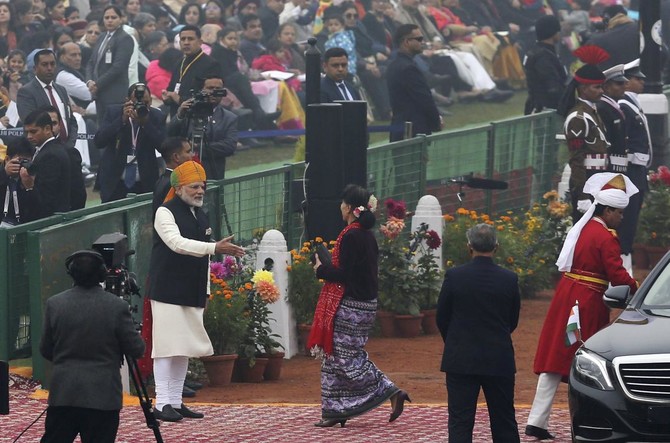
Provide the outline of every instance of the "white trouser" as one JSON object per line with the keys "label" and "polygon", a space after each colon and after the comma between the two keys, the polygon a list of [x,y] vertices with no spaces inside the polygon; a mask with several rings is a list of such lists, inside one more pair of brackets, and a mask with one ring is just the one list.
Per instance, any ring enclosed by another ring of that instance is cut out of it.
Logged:
{"label": "white trouser", "polygon": [[188,357],[182,356],[155,358],[153,367],[155,384],[156,398],[156,409],[162,411],[163,407],[169,404],[175,408],[180,408],[182,403],[182,396],[184,383],[188,368]]}
{"label": "white trouser", "polygon": [[630,253],[628,254],[621,254],[621,257],[623,262],[623,266],[632,278],[634,278],[633,276],[633,272],[632,257]]}
{"label": "white trouser", "polygon": [[448,55],[452,58],[457,69],[460,78],[475,89],[486,91],[496,88],[496,85],[478,59],[473,54],[460,51],[450,51]]}
{"label": "white trouser", "polygon": [[541,373],[539,376],[536,392],[528,418],[527,424],[544,429],[548,429],[549,418],[554,397],[561,381],[561,375],[556,373]]}

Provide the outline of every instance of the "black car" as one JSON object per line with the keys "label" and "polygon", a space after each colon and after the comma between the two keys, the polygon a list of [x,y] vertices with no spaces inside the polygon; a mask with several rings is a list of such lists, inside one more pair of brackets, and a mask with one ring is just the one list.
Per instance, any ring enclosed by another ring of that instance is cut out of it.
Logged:
{"label": "black car", "polygon": [[666,255],[651,272],[634,296],[630,299],[628,286],[612,287],[605,294],[605,303],[611,307],[625,309],[613,323],[588,339],[577,352],[572,365],[569,380],[569,403],[571,419],[571,428],[574,442],[670,442],[670,253]]}

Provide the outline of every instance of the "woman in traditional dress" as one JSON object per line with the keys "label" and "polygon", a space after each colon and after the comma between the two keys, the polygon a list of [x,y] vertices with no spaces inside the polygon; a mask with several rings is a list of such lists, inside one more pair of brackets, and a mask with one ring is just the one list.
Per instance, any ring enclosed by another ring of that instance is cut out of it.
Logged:
{"label": "woman in traditional dress", "polygon": [[344,188],[340,207],[343,219],[347,224],[337,238],[330,264],[322,263],[317,254],[314,267],[317,277],[326,281],[319,298],[308,343],[313,355],[322,358],[321,377],[322,407],[322,420],[314,425],[321,427],[331,427],[339,423],[343,428],[347,420],[369,411],[390,399],[392,409],[389,422],[396,420],[403,411],[405,401],[411,402],[407,393],[401,390],[370,361],[364,347],[375,320],[377,305],[378,247],[374,236],[370,229],[374,226],[376,201],[367,190],[351,183]]}

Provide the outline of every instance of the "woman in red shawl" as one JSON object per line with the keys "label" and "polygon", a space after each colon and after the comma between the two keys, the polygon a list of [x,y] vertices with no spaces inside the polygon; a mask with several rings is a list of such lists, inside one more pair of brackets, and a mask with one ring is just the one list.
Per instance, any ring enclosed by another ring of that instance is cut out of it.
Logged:
{"label": "woman in red shawl", "polygon": [[392,408],[389,422],[396,420],[402,413],[405,401],[410,401],[408,395],[393,384],[369,359],[364,347],[375,320],[377,304],[377,266],[378,248],[374,235],[370,230],[376,221],[373,212],[375,204],[367,190],[359,186],[351,184],[344,189],[340,207],[343,219],[347,224],[338,237],[330,264],[324,264],[316,256],[314,267],[317,277],[326,281],[319,298],[308,343],[313,355],[323,358],[321,369],[322,420],[314,425],[321,427],[331,427],[339,423],[343,428],[347,420],[369,411],[390,399]]}

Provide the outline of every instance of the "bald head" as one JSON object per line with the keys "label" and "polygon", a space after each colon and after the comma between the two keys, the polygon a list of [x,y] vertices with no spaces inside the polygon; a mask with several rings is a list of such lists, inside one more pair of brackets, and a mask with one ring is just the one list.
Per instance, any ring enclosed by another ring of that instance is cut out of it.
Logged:
{"label": "bald head", "polygon": [[81,63],[82,59],[80,46],[77,43],[71,42],[63,45],[59,52],[59,61],[64,65],[70,68],[77,70],[81,69]]}

